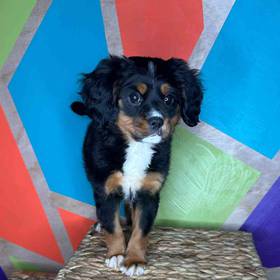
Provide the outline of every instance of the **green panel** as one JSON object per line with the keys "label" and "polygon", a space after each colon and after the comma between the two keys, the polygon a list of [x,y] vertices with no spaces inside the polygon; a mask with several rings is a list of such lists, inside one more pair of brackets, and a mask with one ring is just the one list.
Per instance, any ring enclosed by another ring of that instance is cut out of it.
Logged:
{"label": "green panel", "polygon": [[248,191],[256,181],[260,173],[242,162],[231,157],[207,142],[192,134],[182,127],[177,127],[173,138],[170,174],[161,193],[161,199],[159,212],[157,218],[157,224],[166,225],[190,227],[194,227],[217,228],[221,226],[236,207],[241,199]]}
{"label": "green panel", "polygon": [[10,260],[13,266],[16,270],[27,271],[41,271],[41,270],[37,265],[27,262],[22,261],[17,258],[18,257],[13,256],[9,256],[9,260]]}
{"label": "green panel", "polygon": [[33,8],[37,0],[0,0],[0,70],[12,49],[21,31]]}

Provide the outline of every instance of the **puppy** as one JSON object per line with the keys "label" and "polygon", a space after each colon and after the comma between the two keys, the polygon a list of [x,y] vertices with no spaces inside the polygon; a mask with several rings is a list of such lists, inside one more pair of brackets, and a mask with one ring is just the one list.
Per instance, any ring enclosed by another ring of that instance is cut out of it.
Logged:
{"label": "puppy", "polygon": [[[167,60],[157,58],[135,57],[120,57],[112,56],[101,61],[93,72],[84,75],[80,95],[83,102],[74,102],[71,109],[78,114],[89,116],[92,120],[88,128],[84,142],[83,151],[84,163],[87,176],[93,187],[97,217],[105,233],[105,238],[107,249],[106,265],[111,268],[118,269],[130,276],[143,274],[146,261],[146,252],[148,237],[158,210],[161,189],[168,174],[169,167],[171,142],[174,129],[181,117],[188,126],[194,126],[198,123],[202,96],[202,87],[196,71],[190,69],[187,63],[183,60],[174,58]],[[132,223],[132,231],[130,239],[126,246],[119,215],[119,205],[123,199],[126,204],[127,221]]]}

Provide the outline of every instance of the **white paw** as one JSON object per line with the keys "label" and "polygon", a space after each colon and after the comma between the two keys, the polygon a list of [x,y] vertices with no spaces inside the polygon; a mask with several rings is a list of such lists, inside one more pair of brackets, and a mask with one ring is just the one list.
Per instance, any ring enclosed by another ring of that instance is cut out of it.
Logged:
{"label": "white paw", "polygon": [[102,232],[101,231],[101,225],[98,221],[94,226],[94,231],[98,233]]}
{"label": "white paw", "polygon": [[144,271],[144,266],[137,264],[139,265],[133,265],[127,268],[127,267],[122,266],[120,269],[122,273],[126,275],[131,277],[132,276],[139,276],[143,275],[145,270]]}
{"label": "white paw", "polygon": [[124,258],[122,255],[116,255],[118,256],[114,256],[110,258],[107,258],[105,261],[106,266],[113,269],[118,270],[120,270],[120,268],[123,262]]}

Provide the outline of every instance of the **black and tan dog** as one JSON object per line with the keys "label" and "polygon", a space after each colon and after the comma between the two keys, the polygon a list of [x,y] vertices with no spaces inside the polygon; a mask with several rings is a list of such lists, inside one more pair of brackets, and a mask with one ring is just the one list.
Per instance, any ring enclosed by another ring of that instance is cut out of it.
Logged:
{"label": "black and tan dog", "polygon": [[[118,57],[112,56],[101,61],[93,72],[84,75],[81,93],[82,102],[74,102],[71,109],[78,114],[89,116],[92,120],[88,128],[84,143],[83,151],[85,167],[88,178],[93,187],[97,216],[105,232],[108,249],[106,263],[108,267],[118,269],[127,275],[143,275],[146,260],[145,256],[148,236],[152,226],[158,210],[161,189],[168,174],[172,134],[176,125],[181,117],[187,125],[194,126],[198,123],[202,96],[201,84],[196,71],[189,68],[186,62],[180,59],[163,60],[158,58],[132,57]],[[132,233],[127,246],[126,246],[119,215],[119,204],[124,199],[130,214],[127,220],[132,222]]]}

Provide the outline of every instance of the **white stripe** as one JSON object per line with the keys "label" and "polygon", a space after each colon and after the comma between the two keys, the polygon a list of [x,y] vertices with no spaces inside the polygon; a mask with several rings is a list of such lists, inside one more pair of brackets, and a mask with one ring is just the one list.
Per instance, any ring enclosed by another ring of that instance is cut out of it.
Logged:
{"label": "white stripe", "polygon": [[153,110],[149,113],[149,117],[151,118],[154,117],[158,117],[163,119],[163,115],[158,111],[157,110]]}

